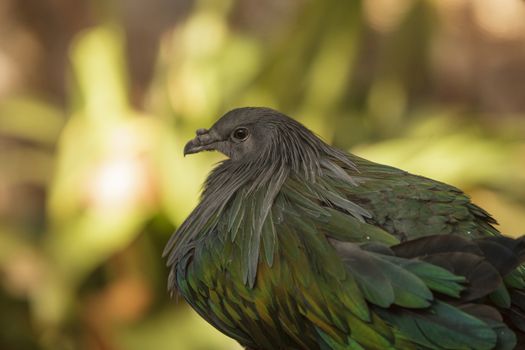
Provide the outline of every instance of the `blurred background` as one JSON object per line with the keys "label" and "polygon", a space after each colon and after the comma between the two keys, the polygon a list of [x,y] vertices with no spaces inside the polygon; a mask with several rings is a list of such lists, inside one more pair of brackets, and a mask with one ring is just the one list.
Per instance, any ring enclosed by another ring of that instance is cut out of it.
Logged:
{"label": "blurred background", "polygon": [[182,148],[197,127],[207,127],[228,109],[245,105],[274,107],[300,120],[331,143],[372,160],[386,163],[459,186],[498,219],[502,231],[511,235],[525,234],[525,2],[518,0],[356,0],[350,1],[260,0],[0,0],[0,350],[48,349],[127,350],[151,349],[202,350],[240,349],[236,344],[209,327],[180,300],[170,299],[166,291],[167,272],[160,254],[167,239],[195,205],[204,176],[221,157],[213,153],[183,159]]}

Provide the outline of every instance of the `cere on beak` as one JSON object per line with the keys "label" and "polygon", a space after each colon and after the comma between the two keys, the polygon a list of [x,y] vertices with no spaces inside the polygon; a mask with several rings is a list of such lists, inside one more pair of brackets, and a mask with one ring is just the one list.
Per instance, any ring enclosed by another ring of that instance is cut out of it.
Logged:
{"label": "cere on beak", "polygon": [[209,133],[210,132],[206,129],[204,128],[200,128],[196,130],[196,134],[197,136],[202,135]]}
{"label": "cere on beak", "polygon": [[199,129],[195,132],[197,136],[186,144],[184,148],[184,156],[191,154],[197,153],[206,150],[214,150],[218,140],[211,135],[207,129]]}

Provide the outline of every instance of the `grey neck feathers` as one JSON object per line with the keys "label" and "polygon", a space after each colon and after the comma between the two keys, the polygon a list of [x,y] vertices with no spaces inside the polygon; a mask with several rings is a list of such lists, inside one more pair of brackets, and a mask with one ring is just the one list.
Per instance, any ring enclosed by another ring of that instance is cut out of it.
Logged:
{"label": "grey neck feathers", "polygon": [[222,214],[234,197],[240,195],[247,198],[257,192],[262,201],[258,220],[253,228],[256,232],[260,231],[275,199],[284,183],[289,176],[294,176],[302,181],[315,182],[327,172],[354,184],[353,180],[347,173],[348,169],[357,169],[345,153],[329,146],[296,121],[291,123],[281,124],[277,126],[280,130],[258,157],[245,160],[226,160],[220,163],[211,173],[206,181],[200,203],[172,237],[165,248],[164,255],[169,255],[168,266],[172,264],[183,257],[186,252],[191,249],[193,242],[214,230]]}

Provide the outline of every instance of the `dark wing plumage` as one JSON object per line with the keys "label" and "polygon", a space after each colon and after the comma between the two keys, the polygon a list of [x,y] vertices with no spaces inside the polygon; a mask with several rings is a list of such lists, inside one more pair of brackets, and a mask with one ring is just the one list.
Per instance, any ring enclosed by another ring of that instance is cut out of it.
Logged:
{"label": "dark wing plumage", "polygon": [[[471,258],[479,260],[480,254],[492,267],[492,274],[485,270],[486,281],[480,278],[470,281],[470,288],[462,293],[462,299],[475,299],[483,293],[481,289],[499,285],[489,296],[490,302],[499,309],[505,320],[522,337],[525,330],[525,304],[521,302],[525,287],[525,269],[522,264],[525,240],[503,237],[494,226],[496,222],[486,211],[472,203],[464,193],[455,187],[433,180],[408,173],[399,169],[374,163],[350,154],[350,158],[356,165],[357,171],[351,167],[345,169],[360,186],[351,186],[342,182],[337,182],[338,191],[370,212],[373,216],[366,222],[380,227],[401,240],[404,253],[416,246],[418,255],[427,255],[426,260],[466,277],[474,263]],[[447,235],[446,239],[437,236],[430,239],[419,240],[418,237],[427,237],[433,235]],[[503,280],[502,284],[495,279],[491,280],[490,275]],[[456,259],[456,268],[450,267]],[[469,260],[465,253],[472,253]],[[474,246],[470,240],[474,240]]]}

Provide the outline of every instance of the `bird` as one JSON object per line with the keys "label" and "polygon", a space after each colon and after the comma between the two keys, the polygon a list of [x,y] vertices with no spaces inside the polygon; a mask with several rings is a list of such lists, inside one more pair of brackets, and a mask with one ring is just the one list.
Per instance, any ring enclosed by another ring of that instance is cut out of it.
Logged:
{"label": "bird", "polygon": [[495,219],[460,190],[450,185],[385,165],[378,164],[331,146],[296,120],[276,110],[264,107],[240,107],[227,112],[209,129],[200,129],[184,148],[184,155],[216,150],[226,156],[211,172],[205,181],[199,203],[167,242],[164,253],[169,271],[168,290],[181,295],[202,318],[248,350],[301,349],[378,349],[444,349],[503,350],[525,348],[525,238],[510,238],[498,232]]}

